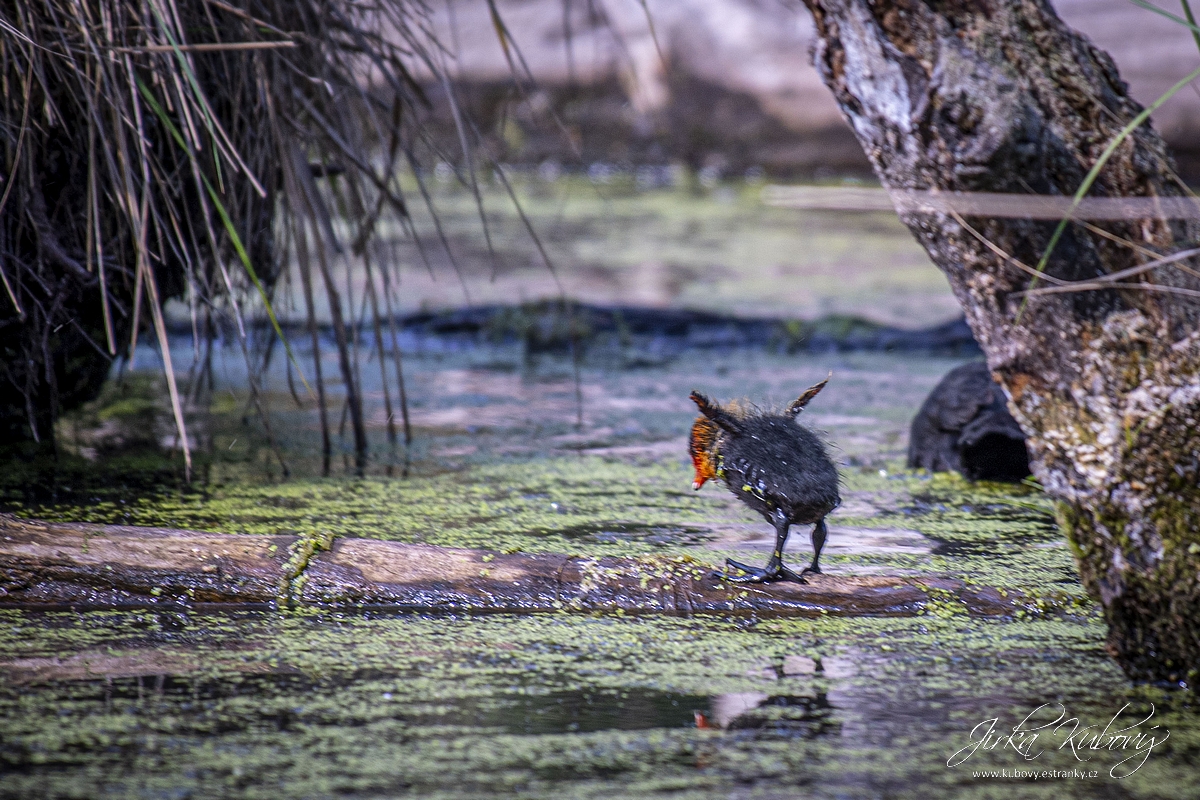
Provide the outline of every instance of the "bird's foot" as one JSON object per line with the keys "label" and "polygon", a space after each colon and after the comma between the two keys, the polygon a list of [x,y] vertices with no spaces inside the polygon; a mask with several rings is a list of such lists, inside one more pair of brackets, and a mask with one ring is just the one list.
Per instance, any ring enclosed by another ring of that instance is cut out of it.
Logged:
{"label": "bird's foot", "polygon": [[808,583],[803,577],[780,563],[770,564],[765,568],[755,568],[727,558],[725,570],[716,574],[719,578],[732,583],[745,583],[750,584],[789,581],[799,583]]}

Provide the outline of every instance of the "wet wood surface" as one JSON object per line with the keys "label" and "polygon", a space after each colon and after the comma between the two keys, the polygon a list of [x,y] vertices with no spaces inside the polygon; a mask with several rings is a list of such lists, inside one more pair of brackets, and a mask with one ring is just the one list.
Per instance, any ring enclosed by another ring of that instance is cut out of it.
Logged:
{"label": "wet wood surface", "polygon": [[974,615],[1008,615],[1025,607],[1028,597],[941,577],[810,575],[806,584],[739,585],[720,580],[712,566],[683,557],[593,558],[554,554],[502,553],[355,538],[337,539],[328,550],[316,551],[300,537],[226,534],[165,529],[41,522],[0,515],[0,607],[93,608],[196,606],[326,607],[461,612],[529,612],[574,611],[677,614],[747,612],[789,615],[840,614],[917,614],[935,603],[957,602]]}

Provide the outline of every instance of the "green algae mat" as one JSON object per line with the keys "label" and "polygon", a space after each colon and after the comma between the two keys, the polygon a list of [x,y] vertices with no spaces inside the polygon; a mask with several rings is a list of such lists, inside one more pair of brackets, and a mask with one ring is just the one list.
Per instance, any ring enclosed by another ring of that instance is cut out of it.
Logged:
{"label": "green algae mat", "polygon": [[[1103,621],[1080,587],[1069,551],[1053,526],[1052,508],[1034,486],[972,485],[951,476],[906,473],[902,466],[908,417],[952,361],[885,355],[784,356],[752,352],[684,353],[647,369],[585,361],[581,368],[582,426],[569,364],[550,358],[529,362],[499,347],[410,357],[417,441],[408,453],[387,447],[379,394],[369,395],[374,449],[366,478],[350,475],[339,453],[331,476],[320,476],[312,414],[274,395],[278,432],[293,475],[285,481],[256,421],[242,421],[245,396],[218,391],[198,424],[200,479],[186,487],[158,448],[163,419],[152,378],[133,376],[64,426],[59,462],[12,465],[0,479],[4,510],[28,517],[307,537],[320,549],[341,536],[575,556],[689,557],[699,563],[765,560],[771,542],[767,525],[718,488],[693,493],[684,436],[692,418],[688,390],[765,402],[785,400],[834,369],[834,379],[804,420],[834,443],[844,486],[824,559],[830,574],[946,577],[1028,595],[1024,610],[1002,618],[976,618],[949,594],[915,616],[775,618],[751,614],[678,616],[575,613],[443,615],[310,610],[202,613],[184,606],[133,611],[0,610],[0,797],[261,798],[557,798],[1200,797],[1200,721],[1191,690],[1131,686],[1104,652]],[[788,545],[791,561],[805,560],[808,532],[801,527]]]}
{"label": "green algae mat", "polygon": [[[461,617],[114,612],[4,613],[0,696],[2,797],[908,797],[913,796],[1194,797],[1197,731],[1189,699],[1155,690],[1131,690],[1097,645],[1101,632],[1090,618],[988,623],[954,616],[863,620],[631,619],[574,615]],[[1147,734],[1136,746],[1114,750],[1065,728],[1046,728],[1064,713],[1098,733],[1119,712],[1118,726],[1129,735]],[[1021,734],[1013,745],[984,740],[992,719],[999,738],[1011,737],[1013,727],[1040,728],[1032,750]],[[999,777],[1004,772],[1072,775],[1035,780]]]}

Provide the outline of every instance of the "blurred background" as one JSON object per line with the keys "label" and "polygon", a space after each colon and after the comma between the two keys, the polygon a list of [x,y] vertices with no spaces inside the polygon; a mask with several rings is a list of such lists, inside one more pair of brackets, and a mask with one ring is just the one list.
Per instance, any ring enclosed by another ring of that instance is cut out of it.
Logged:
{"label": "blurred background", "polygon": [[[464,89],[476,119],[493,133],[490,143],[508,163],[570,162],[576,145],[583,163],[622,169],[678,163],[707,176],[728,179],[765,174],[773,179],[826,180],[855,176],[870,179],[870,167],[810,60],[814,31],[811,17],[799,0],[680,0],[661,4],[636,0],[533,0],[495,4],[521,53],[517,71],[540,87],[526,97],[514,92],[510,62],[497,36],[488,4],[453,0],[434,10],[438,34],[454,48],[451,71]],[[1188,29],[1125,0],[1060,0],[1052,5],[1065,21],[1111,55],[1137,101],[1148,106],[1181,77],[1179,67],[1194,60],[1195,44]],[[1154,121],[1188,175],[1194,179],[1200,116],[1194,91],[1175,96],[1154,113]],[[550,110],[557,114],[567,131],[538,123]],[[444,98],[431,86],[431,97],[442,100],[440,119],[447,120]]]}
{"label": "blurred background", "polygon": [[[395,178],[408,203],[408,220],[381,220],[369,251],[392,271],[398,346],[412,372],[410,429],[426,433],[412,454],[475,452],[489,430],[508,442],[558,436],[603,447],[668,440],[677,443],[688,389],[707,380],[712,391],[770,404],[833,369],[859,390],[829,393],[837,415],[812,417],[857,456],[883,465],[903,458],[908,421],[939,375],[958,361],[979,357],[948,284],[892,211],[851,131],[812,66],[813,22],[801,3],[769,0],[686,0],[658,4],[629,0],[539,0],[497,3],[450,1],[432,6],[425,31],[441,46],[412,69],[427,99],[410,123],[410,158]],[[1135,97],[1148,105],[1177,80],[1196,45],[1186,28],[1123,0],[1067,0],[1056,5],[1065,19],[1114,56]],[[372,339],[365,271],[346,253],[332,261],[349,315],[358,321],[357,362],[384,361],[393,344],[381,327],[382,348]],[[1191,89],[1163,104],[1153,119],[1173,147],[1185,177],[1196,161],[1200,107]],[[386,369],[362,366],[364,418],[378,448],[384,428],[399,425],[400,409]],[[306,311],[293,262],[276,287],[276,313],[298,334]],[[286,361],[280,354],[264,377],[276,414],[300,410],[284,393]],[[658,407],[644,400],[645,368],[652,368],[663,397]],[[339,373],[330,339],[323,373],[336,399]],[[316,292],[316,317],[328,327],[328,295]],[[176,331],[185,334],[187,316],[183,301],[175,304]],[[226,338],[230,375],[245,370]],[[271,350],[274,333],[260,323],[260,349]],[[705,369],[735,370],[715,386]],[[353,240],[353,226],[333,220],[340,237]],[[303,336],[291,336],[296,351],[312,358]],[[312,413],[286,431],[313,430]],[[339,431],[347,442],[347,413],[341,408]],[[762,376],[784,376],[766,388]]]}
{"label": "blurred background", "polygon": [[[328,90],[327,102],[345,112],[319,125],[340,127],[342,138],[309,153],[317,191],[331,211],[280,217],[274,234],[272,304],[291,351],[284,350],[255,289],[232,261],[233,293],[214,272],[207,289],[185,288],[178,277],[164,314],[188,432],[165,409],[161,345],[146,321],[135,352],[118,347],[104,395],[58,427],[65,449],[88,458],[125,450],[136,440],[208,454],[205,469],[228,462],[328,473],[331,461],[356,455],[355,469],[458,468],[471,453],[486,461],[499,451],[642,446],[681,453],[690,388],[775,404],[834,369],[846,390],[826,393],[810,417],[855,460],[894,466],[904,458],[910,419],[941,373],[979,355],[947,283],[898,219],[848,126],[811,64],[813,21],[801,3],[788,0],[533,0],[496,2],[445,0],[391,25],[413,88],[391,127],[365,111],[349,87]],[[1179,78],[1197,45],[1186,28],[1125,0],[1065,0],[1055,5],[1066,20],[1113,55],[1135,98],[1148,105]],[[1193,87],[1174,96],[1153,116],[1188,180],[1200,176],[1200,107]],[[366,185],[345,182],[378,170],[406,211],[390,215],[382,194],[370,215],[347,201]],[[322,247],[330,281],[312,292],[311,332],[297,239]],[[362,89],[386,98],[393,81],[368,61],[346,63]],[[385,139],[398,133],[402,157],[388,159]],[[330,305],[335,290],[347,335],[340,335]],[[127,424],[116,424],[113,408],[132,410]],[[358,137],[353,153],[338,143]]]}
{"label": "blurred background", "polygon": [[[412,202],[413,228],[387,237],[405,271],[400,306],[406,312],[484,303],[519,303],[562,295],[586,303],[703,309],[739,315],[813,319],[829,314],[851,314],[909,329],[941,324],[959,315],[947,285],[881,197],[847,196],[836,187],[877,186],[869,163],[811,63],[813,21],[801,3],[784,0],[683,0],[659,4],[630,0],[537,0],[497,3],[498,19],[485,2],[450,1],[433,6],[432,32],[446,48],[443,80],[418,66],[416,72],[432,105],[419,121],[426,135],[417,145],[433,205]],[[1180,78],[1180,65],[1194,61],[1195,43],[1186,28],[1124,0],[1064,0],[1054,5],[1065,20],[1114,57],[1135,98],[1147,106]],[[1155,112],[1154,124],[1171,145],[1185,180],[1200,178],[1200,105],[1191,89],[1176,95]],[[497,175],[501,165],[558,274],[557,283]],[[468,165],[455,124],[455,108],[481,136],[480,151]],[[797,196],[773,191],[778,184],[804,184],[826,189]],[[461,177],[472,165],[479,168],[482,204]],[[486,232],[479,222],[480,204],[491,226]]]}

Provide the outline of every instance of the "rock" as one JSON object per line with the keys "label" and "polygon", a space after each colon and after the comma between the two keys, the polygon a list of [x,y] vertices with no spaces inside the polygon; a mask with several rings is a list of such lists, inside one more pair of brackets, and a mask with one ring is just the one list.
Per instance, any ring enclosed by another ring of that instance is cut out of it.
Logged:
{"label": "rock", "polygon": [[962,365],[949,372],[928,396],[912,423],[907,463],[910,468],[923,468],[932,471],[955,471],[972,480],[993,480],[1018,482],[1030,474],[1029,459],[1024,433],[1008,410],[1004,391],[994,382],[985,362],[975,362]]}
{"label": "rock", "polygon": [[817,667],[816,662],[811,657],[796,655],[789,655],[784,657],[782,665],[782,672],[784,676],[807,675],[815,674]]}

